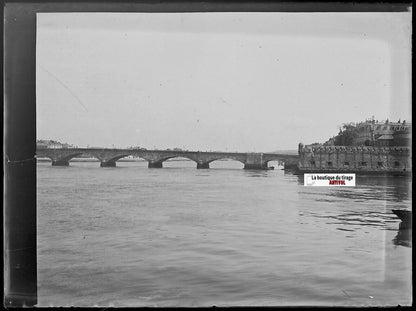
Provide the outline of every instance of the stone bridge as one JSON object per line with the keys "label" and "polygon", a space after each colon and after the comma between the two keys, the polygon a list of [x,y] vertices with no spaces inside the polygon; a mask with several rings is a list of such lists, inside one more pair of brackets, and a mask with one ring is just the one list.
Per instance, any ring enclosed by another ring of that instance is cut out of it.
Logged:
{"label": "stone bridge", "polygon": [[186,158],[196,162],[198,169],[209,168],[209,164],[215,160],[230,159],[238,161],[244,164],[244,169],[268,169],[268,162],[275,160],[286,163],[297,163],[298,155],[267,153],[254,153],[220,152],[181,151],[161,150],[129,149],[112,149],[90,148],[67,148],[51,149],[38,149],[36,153],[36,157],[42,157],[51,158],[53,166],[68,166],[71,159],[81,156],[86,157],[96,158],[101,162],[100,167],[116,167],[116,161],[124,157],[131,156],[138,157],[148,161],[148,168],[163,168],[163,162],[171,158],[180,157]]}

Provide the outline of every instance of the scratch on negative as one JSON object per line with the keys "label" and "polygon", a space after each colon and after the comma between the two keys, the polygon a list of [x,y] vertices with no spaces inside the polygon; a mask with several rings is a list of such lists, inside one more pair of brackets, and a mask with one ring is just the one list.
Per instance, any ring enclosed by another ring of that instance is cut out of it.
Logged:
{"label": "scratch on negative", "polygon": [[24,248],[8,249],[6,250],[10,252],[21,251],[32,249],[36,248],[34,247],[24,247]]}
{"label": "scratch on negative", "polygon": [[88,111],[84,104],[82,102],[74,92],[63,82],[60,79],[45,68],[43,66],[39,65],[40,67],[50,75],[64,87],[79,103],[84,109],[86,111]]}
{"label": "scratch on negative", "polygon": [[341,290],[347,297],[352,298],[346,291],[342,290]]}
{"label": "scratch on negative", "polygon": [[19,163],[31,161],[35,160],[35,157],[19,160],[10,160],[9,156],[7,155],[5,155],[7,162],[8,163]]}

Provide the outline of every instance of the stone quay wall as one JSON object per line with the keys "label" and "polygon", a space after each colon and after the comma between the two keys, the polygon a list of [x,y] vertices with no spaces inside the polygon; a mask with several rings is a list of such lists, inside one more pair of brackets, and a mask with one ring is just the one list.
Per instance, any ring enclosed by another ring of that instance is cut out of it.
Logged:
{"label": "stone quay wall", "polygon": [[349,172],[388,173],[403,172],[408,173],[412,171],[411,148],[402,146],[392,147],[346,146],[337,146],[307,145],[299,144],[298,154],[299,154],[298,170],[301,172]]}

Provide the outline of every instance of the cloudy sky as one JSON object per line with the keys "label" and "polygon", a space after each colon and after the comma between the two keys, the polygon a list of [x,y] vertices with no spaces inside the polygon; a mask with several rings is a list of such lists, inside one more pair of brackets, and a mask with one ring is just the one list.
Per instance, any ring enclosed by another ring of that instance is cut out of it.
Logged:
{"label": "cloudy sky", "polygon": [[297,143],[323,142],[337,133],[341,124],[370,118],[411,121],[411,12],[399,13],[38,13],[37,21],[37,139],[53,139],[79,146],[170,148],[176,147],[193,150],[250,151],[264,152],[282,149],[297,149]]}

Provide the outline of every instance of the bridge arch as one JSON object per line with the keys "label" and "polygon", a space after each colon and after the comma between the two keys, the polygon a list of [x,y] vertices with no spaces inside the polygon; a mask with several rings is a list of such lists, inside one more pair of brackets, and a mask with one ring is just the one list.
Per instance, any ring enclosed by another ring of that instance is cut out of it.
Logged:
{"label": "bridge arch", "polygon": [[195,158],[190,155],[184,154],[174,154],[176,155],[171,155],[163,157],[159,160],[162,162],[164,162],[170,159],[178,158],[182,158],[190,160],[194,162],[198,162]]}
{"label": "bridge arch", "polygon": [[60,152],[60,150],[56,151],[57,150],[51,150],[53,151],[48,150],[48,152],[37,152],[37,157],[42,157],[49,158],[52,162],[52,166],[69,166],[69,162],[71,159],[76,157],[82,154],[82,152]]}
{"label": "bridge arch", "polygon": [[270,163],[268,162],[273,162],[284,163],[285,161],[285,159],[277,158],[273,158],[275,159],[268,159],[263,162],[266,164]]}
{"label": "bridge arch", "polygon": [[163,167],[163,162],[164,162],[171,159],[178,158],[182,158],[190,160],[196,163],[198,163],[198,162],[192,155],[186,154],[170,154],[166,155],[163,155],[156,159],[155,158],[147,159],[148,158],[142,156],[142,158],[146,159],[149,163],[148,167],[149,166],[151,168],[159,168]]}
{"label": "bridge arch", "polygon": [[284,167],[285,160],[283,159],[271,159],[264,162],[264,166],[270,168],[280,167]]}
{"label": "bridge arch", "polygon": [[[163,166],[165,167],[169,167],[173,168],[194,166],[196,162],[197,163],[198,163],[192,156],[178,155],[174,155],[176,156],[171,156],[167,158],[165,157],[163,160]],[[180,164],[177,163],[179,162]]]}
{"label": "bridge arch", "polygon": [[275,161],[277,162],[279,166],[283,166],[285,170],[288,169],[296,169],[297,167],[298,161],[299,159],[298,155],[293,154],[282,154],[278,155],[274,154],[267,154],[265,157],[264,161],[267,166],[269,162]]}
{"label": "bridge arch", "polygon": [[[205,162],[208,167],[217,168],[243,168],[245,164],[245,162],[241,159],[235,158],[237,157],[227,156],[220,156],[222,157],[217,157],[206,162]],[[226,160],[230,165],[225,165],[223,164]]]}
{"label": "bridge arch", "polygon": [[114,156],[110,158],[107,158],[101,159],[97,157],[100,161],[101,162],[100,165],[102,167],[114,167],[116,166],[116,162],[122,158],[129,156],[131,154],[124,154],[120,155]]}
{"label": "bridge arch", "polygon": [[215,161],[226,160],[231,160],[242,163],[243,164],[245,164],[245,161],[241,159],[235,157],[229,156],[221,156],[223,157],[219,157],[212,159],[211,159],[206,163],[211,163]]}
{"label": "bridge arch", "polygon": [[53,161],[64,161],[68,162],[72,159],[77,157],[78,156],[83,154],[81,153],[73,153],[75,154],[71,154],[60,157],[52,156],[48,157]]}

